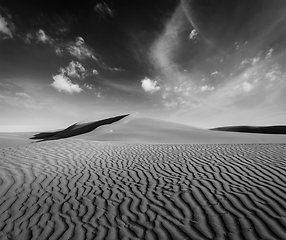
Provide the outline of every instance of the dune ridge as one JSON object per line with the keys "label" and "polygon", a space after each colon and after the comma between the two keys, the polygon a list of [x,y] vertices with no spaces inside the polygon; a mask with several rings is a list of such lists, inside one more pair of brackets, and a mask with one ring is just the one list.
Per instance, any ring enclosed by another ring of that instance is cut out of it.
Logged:
{"label": "dune ridge", "polygon": [[286,143],[286,135],[276,135],[240,133],[219,131],[214,131],[166,121],[147,118],[138,118],[133,116],[129,116],[121,120],[109,125],[102,126],[94,131],[91,131],[85,134],[72,137],[74,138],[95,141],[115,141],[137,143],[172,143],[179,144],[177,143],[190,144],[212,144],[241,143],[239,144],[248,143]]}
{"label": "dune ridge", "polygon": [[286,144],[193,144],[132,144],[109,142],[97,142],[70,138],[58,140],[41,142],[15,148],[0,150],[0,239],[62,239],[182,239],[286,239]]}
{"label": "dune ridge", "polygon": [[70,126],[65,129],[56,131],[46,132],[41,132],[37,134],[30,138],[31,139],[53,140],[64,138],[68,138],[74,136],[84,134],[94,130],[95,129],[99,127],[107,124],[111,124],[124,118],[128,116],[130,114],[125,114],[127,115],[123,115],[105,119],[97,121],[85,123],[76,123]]}
{"label": "dune ridge", "polygon": [[36,140],[41,141],[55,140],[59,139],[68,138],[80,139],[92,141],[108,141],[132,143],[154,143],[195,144],[232,144],[237,143],[241,144],[246,143],[286,143],[286,135],[278,134],[260,134],[254,133],[250,134],[245,132],[217,131],[202,129],[186,125],[148,118],[139,118],[128,114],[97,121],[74,124],[64,129],[60,130],[36,133],[0,133],[0,148],[14,147],[32,143]]}
{"label": "dune ridge", "polygon": [[213,128],[209,130],[218,131],[237,132],[251,133],[264,134],[286,134],[286,126],[284,125],[279,125],[275,126],[230,126],[214,128]]}

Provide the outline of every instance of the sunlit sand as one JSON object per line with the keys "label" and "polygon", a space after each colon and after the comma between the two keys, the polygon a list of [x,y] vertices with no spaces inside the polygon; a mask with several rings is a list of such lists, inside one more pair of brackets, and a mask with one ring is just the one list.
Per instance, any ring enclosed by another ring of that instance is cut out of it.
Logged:
{"label": "sunlit sand", "polygon": [[0,239],[91,239],[207,239],[286,239],[286,135],[274,135],[211,131],[162,121],[125,116],[105,125],[94,122],[73,125],[60,131],[40,133],[20,134],[13,133],[0,135]]}

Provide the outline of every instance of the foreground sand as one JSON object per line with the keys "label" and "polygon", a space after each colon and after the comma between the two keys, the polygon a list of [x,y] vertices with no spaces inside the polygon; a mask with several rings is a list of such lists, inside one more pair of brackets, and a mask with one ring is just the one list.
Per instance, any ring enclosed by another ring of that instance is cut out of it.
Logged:
{"label": "foreground sand", "polygon": [[63,139],[30,144],[20,147],[1,149],[0,157],[0,239],[62,239],[127,239],[263,239],[286,239],[286,144],[231,144],[227,145],[217,144],[210,145],[164,144],[132,144],[108,142],[96,142],[77,139]]}

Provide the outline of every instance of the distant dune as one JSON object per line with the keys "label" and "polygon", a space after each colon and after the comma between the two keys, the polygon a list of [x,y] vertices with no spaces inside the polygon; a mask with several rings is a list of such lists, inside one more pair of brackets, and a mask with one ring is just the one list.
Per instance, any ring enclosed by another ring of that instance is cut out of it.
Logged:
{"label": "distant dune", "polygon": [[232,126],[213,128],[209,130],[218,131],[239,132],[251,133],[266,134],[286,134],[286,126],[284,125],[281,125],[277,126]]}
{"label": "distant dune", "polygon": [[146,118],[139,118],[132,116],[128,116],[121,120],[109,125],[99,127],[94,131],[78,136],[73,137],[86,140],[105,141],[115,141],[145,143],[186,143],[197,144],[242,143],[286,143],[286,136],[281,136],[254,134],[227,132],[213,131],[170,122]]}
{"label": "distant dune", "polygon": [[27,132],[23,133],[11,132],[13,133],[7,132],[0,132],[0,149],[3,148],[16,147],[16,146],[28,144],[33,142],[33,140],[29,139],[33,134],[37,134],[35,133]]}
{"label": "distant dune", "polygon": [[247,132],[241,130],[236,132],[232,131],[232,127],[219,128],[208,130],[175,123],[147,118],[140,118],[129,115],[122,115],[97,121],[78,123],[72,125],[64,129],[60,130],[36,133],[0,133],[0,148],[11,147],[30,143],[34,141],[41,141],[56,140],[66,138],[73,138],[94,141],[116,141],[138,143],[173,143],[196,144],[216,144],[239,143],[286,143],[286,135],[282,135],[283,130],[283,126],[263,128],[263,132],[273,133],[277,134],[261,134],[261,128],[259,134],[255,133],[249,134],[250,130],[255,131],[250,126],[245,129],[251,129]]}

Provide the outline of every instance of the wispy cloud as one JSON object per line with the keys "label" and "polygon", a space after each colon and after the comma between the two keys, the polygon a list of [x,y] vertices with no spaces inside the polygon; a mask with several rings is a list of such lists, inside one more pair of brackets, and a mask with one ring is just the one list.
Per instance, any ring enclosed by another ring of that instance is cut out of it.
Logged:
{"label": "wispy cloud", "polygon": [[102,92],[95,92],[96,97],[99,98],[104,98],[104,96],[100,93]]}
{"label": "wispy cloud", "polygon": [[30,95],[26,93],[19,92],[19,93],[12,94],[8,95],[4,95],[0,93],[0,100],[5,102],[12,106],[23,107],[30,109],[44,109],[45,105],[38,101]]}
{"label": "wispy cloud", "polygon": [[58,75],[53,76],[54,82],[50,85],[59,91],[60,92],[66,92],[70,94],[77,93],[78,93],[84,90],[77,84],[73,84],[69,78],[62,74],[58,74]]}
{"label": "wispy cloud", "polygon": [[164,31],[156,40],[153,45],[151,49],[151,58],[155,63],[162,71],[166,71],[171,70],[175,67],[176,64],[172,61],[172,57],[176,49],[179,45],[179,36],[183,23],[183,15],[182,8],[178,7],[172,17],[166,24]]}
{"label": "wispy cloud", "polygon": [[45,43],[47,43],[52,44],[54,41],[52,38],[47,35],[46,34],[44,30],[40,29],[36,32],[36,37],[38,41]]}
{"label": "wispy cloud", "polygon": [[25,43],[27,44],[31,44],[34,37],[32,34],[33,33],[27,33],[25,37],[23,37]]}
{"label": "wispy cloud", "polygon": [[94,55],[93,49],[91,47],[87,46],[83,38],[78,36],[77,38],[76,36],[75,42],[71,42],[66,45],[66,50],[73,56],[81,60],[88,58],[92,58],[96,60],[97,59]]}
{"label": "wispy cloud", "polygon": [[83,87],[87,89],[92,90],[93,89],[93,85],[89,84],[84,84]]}
{"label": "wispy cloud", "polygon": [[38,31],[34,32],[30,32],[26,34],[23,38],[25,42],[25,43],[29,44],[33,43],[33,39],[35,43],[39,42],[49,44],[55,49],[55,53],[59,56],[61,56],[66,52],[68,53],[79,60],[82,60],[90,58],[96,61],[99,61],[95,55],[94,51],[91,47],[86,44],[83,38],[79,36],[75,38],[75,41],[67,41],[69,42],[62,41],[58,39],[54,39],[46,33],[43,29],[39,29]]}
{"label": "wispy cloud", "polygon": [[61,70],[62,74],[66,74],[68,77],[77,78],[82,80],[88,75],[87,72],[87,71],[81,63],[77,62],[71,61],[67,67],[65,68],[61,68]]}
{"label": "wispy cloud", "polygon": [[30,109],[44,109],[48,107],[49,106],[45,103],[37,99],[32,95],[31,94],[26,92],[23,88],[15,84],[5,80],[1,79],[0,82],[0,102],[4,102],[10,105],[18,107],[24,107]]}
{"label": "wispy cloud", "polygon": [[[27,44],[33,44],[40,43],[49,44],[54,50],[57,56],[63,56],[67,53],[78,60],[85,60],[89,59],[94,61],[102,68],[111,71],[124,71],[122,68],[112,67],[106,64],[102,58],[92,47],[88,45],[82,37],[78,36],[72,41],[68,40],[64,40],[58,37],[53,37],[48,34],[45,30],[39,28],[39,30],[26,33],[25,35],[18,35],[19,38],[23,40]],[[94,69],[93,73],[94,75],[98,74],[98,70]],[[12,32],[7,32],[6,27],[5,30],[3,24],[3,30],[10,34]],[[0,27],[2,26],[0,21]]]}
{"label": "wispy cloud", "polygon": [[111,71],[123,71],[123,69],[116,67],[111,67],[109,66],[104,62],[99,54],[95,53],[95,50],[91,47],[87,45],[85,41],[82,37],[79,36],[75,38],[75,41],[70,41],[66,43],[57,44],[55,48],[56,54],[60,56],[65,52],[67,52],[72,56],[78,59],[79,60],[91,59],[95,61],[102,68]]}
{"label": "wispy cloud", "polygon": [[94,10],[104,16],[107,15],[111,16],[112,18],[114,15],[114,11],[110,9],[110,7],[104,2],[100,3],[99,3],[94,6]]}
{"label": "wispy cloud", "polygon": [[89,84],[85,83],[83,86],[84,89],[91,90],[95,90],[97,91],[93,93],[97,96],[95,97],[102,98],[104,97],[101,92],[100,89],[102,88],[98,87],[100,88],[96,88],[93,84]]}
{"label": "wispy cloud", "polygon": [[5,37],[12,38],[13,38],[13,36],[11,28],[12,22],[11,22],[6,19],[1,15],[0,16],[0,37],[3,33],[5,39]]}
{"label": "wispy cloud", "polygon": [[59,47],[57,45],[55,48],[55,52],[58,56],[62,56],[64,51],[62,51],[64,50]]}
{"label": "wispy cloud", "polygon": [[[200,76],[195,74],[197,72],[190,72],[182,67],[175,59],[180,60],[178,53],[183,46],[181,44],[184,40],[186,45],[187,43],[196,41],[188,41],[190,37],[194,39],[198,37],[196,30],[193,30],[191,35],[185,34],[187,28],[191,28],[184,14],[182,7],[178,6],[170,19],[166,23],[165,29],[153,44],[150,54],[151,59],[155,64],[157,68],[157,76],[161,79],[160,86],[162,94],[162,103],[165,109],[185,109],[191,109],[199,105],[199,99],[195,96],[196,86],[195,82],[200,82]],[[150,86],[150,82],[146,82]]]}
{"label": "wispy cloud", "polygon": [[153,80],[152,80],[149,78],[145,77],[141,82],[141,85],[144,90],[144,91],[152,93],[156,92],[160,90],[160,86],[157,85],[157,81]]}
{"label": "wispy cloud", "polygon": [[32,109],[43,109],[44,107],[45,106],[34,98],[34,97],[27,93],[23,92],[17,92],[16,91],[15,96],[18,101],[22,101],[22,103],[24,106],[24,107]]}
{"label": "wispy cloud", "polygon": [[253,85],[251,85],[251,84],[247,82],[243,82],[242,85],[243,90],[246,92],[248,92],[252,90],[253,89]]}
{"label": "wispy cloud", "polygon": [[[150,52],[150,58],[156,67],[156,71],[152,78],[160,78],[160,92],[162,98],[157,100],[168,110],[172,110],[177,112],[198,111],[205,112],[206,117],[208,112],[214,112],[243,111],[243,104],[257,108],[271,96],[277,96],[273,93],[279,90],[274,86],[283,82],[283,77],[286,71],[281,63],[285,64],[285,53],[280,59],[276,58],[279,52],[279,48],[284,50],[285,46],[279,39],[285,39],[278,35],[282,32],[273,32],[271,36],[267,36],[267,40],[255,38],[257,46],[247,41],[239,42],[233,41],[233,45],[231,49],[222,44],[220,48],[216,48],[204,35],[205,32],[200,29],[201,25],[197,25],[192,22],[193,14],[190,9],[183,6],[187,1],[182,0],[169,20],[165,23],[165,28],[153,43]],[[270,44],[266,44],[269,39],[276,39],[279,43],[276,50],[274,43]],[[216,39],[220,40],[220,34],[215,32],[211,32]],[[271,24],[265,28],[274,29]],[[235,39],[230,37],[229,41]]]}
{"label": "wispy cloud", "polygon": [[33,32],[29,32],[23,37],[21,37],[24,41],[26,44],[39,43],[39,42],[47,44],[53,45],[55,41],[53,38],[46,34],[46,32],[42,29],[37,30],[39,31]]}

